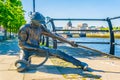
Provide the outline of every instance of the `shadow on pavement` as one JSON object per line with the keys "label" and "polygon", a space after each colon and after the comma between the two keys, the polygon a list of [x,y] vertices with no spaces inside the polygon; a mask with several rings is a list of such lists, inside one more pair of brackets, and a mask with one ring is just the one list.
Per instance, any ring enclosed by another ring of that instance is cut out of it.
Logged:
{"label": "shadow on pavement", "polygon": [[[31,73],[42,72],[46,73],[55,74],[62,75],[60,74],[65,75],[73,74],[76,75],[76,73],[79,77],[80,76],[87,78],[90,78],[99,79],[102,77],[99,75],[97,75],[90,73],[94,71],[94,69],[92,69],[89,71],[83,71],[82,69],[78,68],[65,67],[52,65],[44,65],[42,66],[37,69],[31,69],[25,72],[26,73]],[[96,69],[95,71],[97,71]],[[46,71],[46,69],[47,69],[47,70]],[[57,72],[57,70],[58,70],[58,71]],[[98,71],[99,71],[99,70],[98,69]],[[101,71],[101,70],[100,69],[100,71]]]}
{"label": "shadow on pavement", "polygon": [[18,45],[18,41],[15,39],[13,40],[9,40],[2,42],[0,42],[0,55],[15,55],[19,53],[20,49]]}

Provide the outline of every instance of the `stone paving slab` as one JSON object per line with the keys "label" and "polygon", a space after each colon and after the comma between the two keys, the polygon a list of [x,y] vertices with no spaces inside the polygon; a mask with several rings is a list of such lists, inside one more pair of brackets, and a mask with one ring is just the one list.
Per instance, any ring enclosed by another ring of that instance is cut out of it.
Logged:
{"label": "stone paving slab", "polygon": [[[39,67],[35,70],[31,70],[26,73],[25,72],[25,76],[24,79],[27,80],[64,80],[63,76],[61,74],[53,64],[49,58],[48,60],[43,66]],[[35,60],[39,61],[37,59],[33,59]],[[37,61],[33,61],[35,62]]]}
{"label": "stone paving slab", "polygon": [[[64,79],[60,72],[56,69],[51,61],[51,60],[48,59],[48,60],[43,66],[39,67],[38,68],[34,70],[30,70],[26,72],[22,73],[20,73],[16,71],[16,67],[14,65],[15,61],[19,58],[16,56],[2,55],[0,55],[0,60],[1,58],[0,65],[0,80],[64,80]],[[38,59],[33,59],[36,60]]]}
{"label": "stone paving slab", "polygon": [[3,70],[0,70],[0,80],[23,80],[24,74],[19,73],[15,71],[11,71],[5,70],[1,71]]}
{"label": "stone paving slab", "polygon": [[[12,66],[10,65],[13,65],[17,58],[16,56],[4,55],[0,55],[0,80],[23,80],[23,78],[24,74],[23,74],[16,72],[16,68],[14,66],[14,69],[10,67]],[[10,70],[10,68],[11,68],[11,69]]]}
{"label": "stone paving slab", "polygon": [[[90,71],[83,71],[82,69],[78,68],[70,63],[55,57],[50,57],[46,63],[42,66],[38,68],[35,70],[30,70],[26,72],[22,73],[18,73],[16,70],[16,68],[14,65],[15,61],[19,58],[18,57],[16,54],[19,50],[18,46],[17,45],[17,41],[10,42],[6,43],[5,42],[1,48],[0,46],[0,80],[120,80],[120,59],[112,58],[109,57],[105,55],[101,54],[97,52],[96,52],[81,48],[73,48],[68,46],[62,46],[62,45],[58,47],[58,49],[63,51],[72,56],[73,56],[81,61],[88,63],[90,68]],[[42,58],[36,58],[32,60],[35,63],[39,62]],[[6,51],[2,49],[3,46],[5,50],[6,48]],[[16,47],[11,47],[13,45]],[[6,53],[6,54],[3,53],[7,52]]]}
{"label": "stone paving slab", "polygon": [[[16,56],[4,55],[0,55],[0,80],[57,80],[89,80],[119,80],[120,78],[120,63],[119,65],[120,61],[119,59],[106,59],[102,60],[97,58],[96,59],[86,58],[76,58],[82,61],[87,62],[92,71],[90,72],[84,71],[80,69],[76,68],[76,66],[75,66],[70,63],[66,62],[63,60],[59,59],[55,57],[50,57],[46,63],[42,66],[38,68],[35,70],[31,70],[27,72],[23,73],[19,73],[16,71],[16,67],[14,66],[14,62],[19,58]],[[34,59],[35,61],[38,59]]]}
{"label": "stone paving slab", "polygon": [[[65,75],[63,75],[67,80],[71,79],[80,80],[78,79],[83,80],[81,79],[90,80],[119,80],[120,78],[120,64],[115,64],[118,63],[120,60],[91,60],[83,58],[77,58],[80,60],[88,63],[90,68],[90,72],[86,71],[84,71],[75,67],[75,66],[70,63],[69,63],[57,58],[53,58],[51,59],[54,64],[55,66],[56,64],[57,69],[63,74]],[[57,66],[60,65],[60,67]]]}
{"label": "stone paving slab", "polygon": [[[78,60],[88,63],[90,72],[85,71],[78,69],[73,65],[70,63],[69,63],[57,58],[51,58],[51,59],[55,66],[56,65],[57,65],[57,69],[63,74],[64,74],[64,76],[67,80],[69,79],[73,79],[77,80],[81,79],[82,80],[82,79],[89,80],[120,80],[120,59],[116,58],[110,58],[110,57],[103,54],[101,54],[97,52],[92,51],[84,49],[84,50],[81,48],[77,48],[75,49],[70,47],[66,47],[62,46],[63,47],[59,47],[59,49],[64,51],[70,55],[71,55],[77,58]],[[60,65],[63,67],[58,67]]]}
{"label": "stone paving slab", "polygon": [[91,73],[96,75],[100,75],[102,80],[119,80],[120,78],[120,64],[118,64],[116,63],[120,62],[120,60],[91,60],[87,59],[89,60],[85,59],[78,59],[86,62],[87,62],[92,70],[92,72]]}

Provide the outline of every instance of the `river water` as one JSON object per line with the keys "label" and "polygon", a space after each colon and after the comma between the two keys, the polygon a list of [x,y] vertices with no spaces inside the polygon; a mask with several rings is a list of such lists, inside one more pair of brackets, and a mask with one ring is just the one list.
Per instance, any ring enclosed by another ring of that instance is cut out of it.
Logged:
{"label": "river water", "polygon": [[[108,42],[111,40],[108,38],[89,38],[85,37],[82,37],[78,38],[69,38],[69,40],[72,40],[78,42]],[[80,43],[80,45],[83,45],[88,47],[91,48],[98,50],[102,52],[107,53],[109,54],[110,48],[110,44],[84,44]],[[120,45],[116,45],[115,46],[115,56],[116,56],[120,57]],[[115,43],[119,43],[120,44],[120,39],[115,39]]]}
{"label": "river water", "polygon": [[[18,41],[17,39],[13,40],[10,40],[2,42],[0,42],[0,54],[9,53],[12,51],[12,54],[18,53],[19,52]],[[78,42],[108,42],[111,40],[108,38],[93,38],[82,37],[78,38],[67,38],[70,40]],[[109,44],[84,44],[80,43],[80,45],[83,45],[88,47],[91,48],[98,50],[102,52],[107,53],[109,54],[110,46]],[[120,57],[120,45],[117,45],[115,47],[115,56],[116,56]],[[120,39],[115,39],[115,43],[119,43],[120,44]]]}

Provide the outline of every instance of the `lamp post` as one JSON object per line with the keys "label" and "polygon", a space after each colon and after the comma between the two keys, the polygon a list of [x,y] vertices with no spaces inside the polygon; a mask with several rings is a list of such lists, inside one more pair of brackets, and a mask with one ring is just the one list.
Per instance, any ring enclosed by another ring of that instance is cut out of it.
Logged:
{"label": "lamp post", "polygon": [[33,12],[35,12],[35,0],[33,0]]}

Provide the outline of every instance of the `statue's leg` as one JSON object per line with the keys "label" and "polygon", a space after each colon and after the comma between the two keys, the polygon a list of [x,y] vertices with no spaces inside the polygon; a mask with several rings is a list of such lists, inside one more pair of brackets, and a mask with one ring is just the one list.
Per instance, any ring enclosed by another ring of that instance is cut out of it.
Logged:
{"label": "statue's leg", "polygon": [[49,54],[54,55],[52,56],[56,56],[66,61],[71,63],[76,66],[81,66],[84,70],[88,68],[88,64],[85,63],[80,61],[73,57],[67,54],[66,53],[59,50],[47,48],[48,47],[43,47],[41,48],[49,52]]}
{"label": "statue's leg", "polygon": [[15,62],[15,66],[17,67],[17,71],[20,72],[27,70],[28,67],[30,63],[29,64],[29,59],[31,55],[31,53],[30,53],[26,50],[22,50],[24,51],[20,52],[19,58],[20,59]]}
{"label": "statue's leg", "polygon": [[34,51],[23,50],[20,54],[19,57],[20,60],[25,60],[29,62],[30,60],[30,56],[34,54]]}

